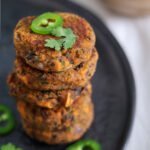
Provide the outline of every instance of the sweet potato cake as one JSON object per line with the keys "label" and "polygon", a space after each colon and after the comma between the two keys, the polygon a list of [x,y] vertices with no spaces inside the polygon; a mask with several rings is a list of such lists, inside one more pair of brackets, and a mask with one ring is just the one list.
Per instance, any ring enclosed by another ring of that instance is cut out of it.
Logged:
{"label": "sweet potato cake", "polygon": [[40,141],[50,144],[59,144],[72,142],[80,138],[87,130],[90,126],[93,120],[94,113],[93,112],[93,105],[91,101],[91,99],[88,93],[84,94],[82,94],[75,102],[71,107],[67,108],[60,106],[52,109],[48,109],[39,107],[29,104],[24,101],[20,100],[17,101],[17,106],[19,111],[21,115],[22,120],[24,129],[29,136]]}
{"label": "sweet potato cake", "polygon": [[27,17],[20,20],[16,26],[15,30],[14,31],[14,42],[16,50],[17,55],[20,56],[25,59],[26,63],[33,67],[46,72],[57,72],[64,71],[70,68],[74,68],[75,67],[83,62],[88,61],[91,56],[93,48],[94,47],[96,38],[95,39],[95,34],[92,28],[88,22],[84,19],[74,14],[68,13],[59,13],[59,15],[63,18],[64,22],[63,27],[72,29],[74,33],[77,37],[77,39],[75,43],[71,49],[67,50],[64,49],[58,52],[53,49],[49,48],[46,48],[44,45],[46,39],[51,38],[56,39],[56,37],[49,35],[42,35],[33,33],[30,29],[30,26],[32,22],[36,17],[32,16]]}
{"label": "sweet potato cake", "polygon": [[30,66],[25,63],[22,59],[18,58],[16,59],[15,64],[16,73],[18,78],[27,86],[31,89],[44,90],[54,90],[75,89],[83,87],[87,84],[94,74],[96,67],[98,58],[98,54],[96,50],[94,48],[92,55],[92,57],[86,62],[82,63],[78,66],[75,68],[70,69],[64,72],[54,73],[45,73],[40,71],[36,69],[31,68]]}
{"label": "sweet potato cake", "polygon": [[8,82],[10,89],[10,93],[11,95],[16,97],[17,99],[21,99],[30,103],[37,105],[41,107],[49,108],[50,109],[55,107],[59,105],[63,105],[65,107],[70,107],[73,103],[80,95],[82,93],[88,92],[90,94],[92,91],[92,86],[89,82],[87,86],[83,88],[79,88],[72,90],[68,90],[50,91],[44,91],[32,90],[30,89],[21,82],[17,77],[15,73],[13,73],[9,76],[8,81]]}

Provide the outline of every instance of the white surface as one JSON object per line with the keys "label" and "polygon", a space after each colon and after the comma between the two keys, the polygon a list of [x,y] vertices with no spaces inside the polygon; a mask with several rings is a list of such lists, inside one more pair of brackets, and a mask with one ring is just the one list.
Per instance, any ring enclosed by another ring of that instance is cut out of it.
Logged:
{"label": "white surface", "polygon": [[150,15],[149,17],[141,18],[130,18],[119,16],[116,15],[106,10],[102,5],[100,1],[101,0],[71,0],[78,3],[79,3],[93,11],[96,14],[101,17],[115,36],[123,48],[128,58],[132,68],[136,82],[137,96],[136,100],[137,102],[136,107],[136,111],[134,123],[130,137],[124,149],[127,150],[149,150],[150,148],[150,116],[149,118],[150,112],[150,58]]}

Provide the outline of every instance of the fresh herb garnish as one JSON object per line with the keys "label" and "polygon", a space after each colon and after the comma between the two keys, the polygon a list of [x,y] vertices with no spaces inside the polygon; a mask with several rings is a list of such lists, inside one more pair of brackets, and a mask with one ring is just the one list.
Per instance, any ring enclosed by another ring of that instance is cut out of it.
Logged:
{"label": "fresh herb garnish", "polygon": [[17,146],[11,143],[7,143],[9,144],[2,145],[0,148],[0,150],[23,150],[23,149],[16,147]]}
{"label": "fresh herb garnish", "polygon": [[53,29],[51,33],[53,36],[61,38],[59,39],[47,39],[45,40],[46,44],[45,42],[45,47],[53,48],[57,51],[59,51],[63,48],[67,50],[67,49],[72,48],[73,45],[76,41],[76,37],[72,30],[69,28],[58,27],[54,29]]}
{"label": "fresh herb garnish", "polygon": [[60,51],[62,47],[63,43],[63,40],[62,39],[58,40],[52,39],[47,39],[45,40],[46,44],[45,42],[45,47],[53,48],[57,51]]}
{"label": "fresh herb garnish", "polygon": [[46,39],[45,42],[46,42],[44,46],[46,47],[55,49],[57,51],[61,51],[59,50],[64,49],[66,50],[72,47],[76,41],[76,37],[72,30],[73,29],[67,28],[63,28],[63,20],[62,16],[56,13],[55,13],[47,12],[49,13],[45,13],[39,16],[32,21],[31,28],[32,31],[39,34],[43,34],[47,35],[49,34],[54,36],[60,39]]}

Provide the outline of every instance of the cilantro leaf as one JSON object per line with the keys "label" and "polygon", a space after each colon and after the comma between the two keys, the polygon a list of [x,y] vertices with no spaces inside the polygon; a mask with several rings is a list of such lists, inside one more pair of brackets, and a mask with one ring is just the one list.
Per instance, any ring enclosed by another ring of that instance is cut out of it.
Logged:
{"label": "cilantro leaf", "polygon": [[49,39],[44,40],[46,41],[45,46],[46,47],[53,48],[58,51],[60,51],[62,46],[63,40],[59,39],[61,40]]}
{"label": "cilantro leaf", "polygon": [[77,38],[72,35],[68,36],[65,38],[63,45],[65,50],[66,49],[72,48],[72,47],[74,44],[76,40],[76,39]]}
{"label": "cilantro leaf", "polygon": [[74,35],[73,31],[69,28],[68,28],[64,29],[64,30],[66,38],[67,36],[71,36]]}
{"label": "cilantro leaf", "polygon": [[65,29],[62,27],[56,27],[58,28],[54,28],[51,33],[53,36],[60,37],[65,37],[66,35],[66,29]]}
{"label": "cilantro leaf", "polygon": [[73,45],[76,41],[76,37],[72,30],[69,28],[58,27],[54,29],[53,29],[51,33],[53,36],[60,37],[60,39],[47,39],[45,40],[46,44],[45,42],[45,47],[53,48],[58,51],[59,51],[63,48],[67,50],[67,49],[72,48]]}
{"label": "cilantro leaf", "polygon": [[14,144],[10,143],[3,145],[0,147],[0,150],[23,150],[21,148],[17,148]]}

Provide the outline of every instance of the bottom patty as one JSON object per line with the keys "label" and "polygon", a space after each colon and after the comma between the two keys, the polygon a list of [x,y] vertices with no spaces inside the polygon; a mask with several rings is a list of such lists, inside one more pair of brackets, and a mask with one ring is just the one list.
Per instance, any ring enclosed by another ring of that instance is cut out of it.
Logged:
{"label": "bottom patty", "polygon": [[90,95],[92,90],[92,86],[89,82],[87,86],[83,88],[79,88],[72,90],[62,90],[54,91],[48,90],[50,91],[44,91],[32,90],[30,89],[19,80],[15,73],[12,73],[8,78],[8,82],[10,90],[10,94],[13,96],[14,96],[19,99],[24,100],[33,104],[35,104],[41,107],[52,108],[57,106],[58,105],[63,105],[66,107],[68,107],[72,105],[75,100],[79,97],[82,92],[88,92]]}
{"label": "bottom patty", "polygon": [[72,142],[81,138],[90,126],[93,120],[94,113],[93,110],[93,104],[91,101],[90,95],[88,94],[82,94],[75,102],[71,107],[67,108],[60,106],[56,108],[52,109],[43,108],[35,106],[21,100],[17,100],[17,106],[21,116],[24,129],[28,135],[32,138],[48,144],[59,144]]}

